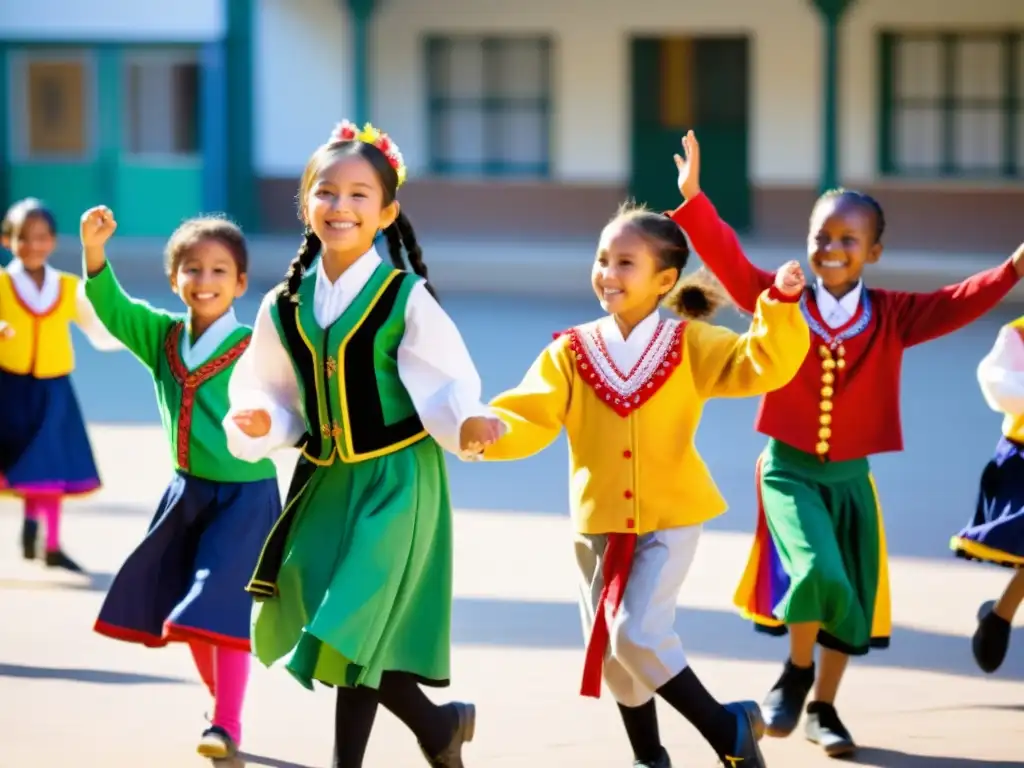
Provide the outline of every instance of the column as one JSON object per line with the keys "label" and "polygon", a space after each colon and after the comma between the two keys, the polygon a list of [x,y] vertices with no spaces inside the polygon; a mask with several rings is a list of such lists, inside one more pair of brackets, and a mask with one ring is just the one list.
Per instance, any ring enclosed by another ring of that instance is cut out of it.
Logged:
{"label": "column", "polygon": [[810,0],[821,15],[823,27],[823,89],[822,160],[820,186],[822,191],[839,186],[838,154],[839,150],[838,134],[839,120],[838,110],[839,100],[839,33],[842,19],[854,0]]}
{"label": "column", "polygon": [[370,120],[370,80],[371,60],[370,45],[371,23],[378,4],[377,0],[342,0],[349,14],[350,25],[351,63],[353,99],[351,120],[359,126]]}
{"label": "column", "polygon": [[253,151],[253,74],[254,0],[224,0],[227,25],[224,47],[227,109],[226,114],[226,193],[228,212],[245,229],[252,233],[258,220]]}

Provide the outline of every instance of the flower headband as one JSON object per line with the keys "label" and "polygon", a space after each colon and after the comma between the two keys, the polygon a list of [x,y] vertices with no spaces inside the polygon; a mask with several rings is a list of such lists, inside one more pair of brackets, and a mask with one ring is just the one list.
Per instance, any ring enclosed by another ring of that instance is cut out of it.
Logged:
{"label": "flower headband", "polygon": [[379,130],[370,123],[366,123],[361,131],[352,121],[344,120],[335,127],[330,137],[330,142],[341,141],[361,141],[374,146],[383,153],[397,174],[399,188],[405,181],[407,176],[407,171],[403,156],[400,151],[387,134]]}

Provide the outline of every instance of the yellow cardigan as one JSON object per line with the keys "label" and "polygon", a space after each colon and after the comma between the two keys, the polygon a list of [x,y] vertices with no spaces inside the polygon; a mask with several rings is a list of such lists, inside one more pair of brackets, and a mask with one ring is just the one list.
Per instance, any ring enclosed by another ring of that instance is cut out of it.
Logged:
{"label": "yellow cardigan", "polygon": [[14,332],[12,336],[0,341],[0,369],[15,374],[30,374],[38,378],[54,378],[70,374],[74,370],[75,362],[70,325],[78,319],[77,296],[79,280],[75,275],[60,272],[60,291],[58,299],[50,309],[43,313],[37,313],[25,304],[17,293],[10,273],[0,269],[0,319],[8,324]]}
{"label": "yellow cardigan", "polygon": [[759,297],[750,328],[744,335],[699,321],[663,320],[635,373],[627,381],[618,375],[603,354],[596,322],[580,326],[558,337],[536,360],[519,386],[496,397],[490,405],[508,426],[508,432],[483,453],[486,460],[515,460],[533,455],[552,443],[564,425],[569,440],[571,513],[578,531],[585,534],[642,533],[704,522],[726,511],[726,504],[693,442],[705,401],[710,398],[754,396],[783,387],[794,377],[809,352],[810,332],[797,302],[773,300],[766,291]]}

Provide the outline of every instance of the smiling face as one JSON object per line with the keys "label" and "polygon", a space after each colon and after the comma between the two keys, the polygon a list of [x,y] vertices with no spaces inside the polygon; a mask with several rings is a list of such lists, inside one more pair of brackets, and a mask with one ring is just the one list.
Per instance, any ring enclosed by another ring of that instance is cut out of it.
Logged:
{"label": "smiling face", "polygon": [[10,248],[15,257],[21,261],[26,271],[31,273],[42,269],[46,264],[56,245],[56,235],[50,223],[45,216],[38,214],[29,214],[20,222],[15,222],[12,227]]}
{"label": "smiling face", "polygon": [[854,288],[860,280],[866,264],[877,262],[881,255],[882,245],[877,239],[877,214],[865,203],[853,197],[842,194],[819,201],[812,215],[808,242],[808,260],[812,271],[821,280],[824,287],[835,296],[840,297]]}
{"label": "smiling face", "polygon": [[648,240],[632,226],[628,218],[620,218],[609,224],[603,231],[592,271],[592,286],[603,310],[623,319],[627,325],[634,325],[656,309],[660,300],[675,284],[679,274],[675,268],[664,269]]}
{"label": "smiling face", "polygon": [[234,300],[244,294],[247,283],[247,276],[239,271],[238,264],[231,250],[222,242],[212,237],[200,240],[186,250],[178,262],[170,277],[172,290],[179,295],[194,319],[209,323],[224,315],[231,307]]}
{"label": "smiling face", "polygon": [[378,172],[366,158],[342,144],[340,148],[326,150],[321,158],[316,158],[304,177],[302,218],[318,237],[328,255],[347,259],[357,258],[370,249],[377,234],[391,225],[398,216],[398,205],[385,190]]}

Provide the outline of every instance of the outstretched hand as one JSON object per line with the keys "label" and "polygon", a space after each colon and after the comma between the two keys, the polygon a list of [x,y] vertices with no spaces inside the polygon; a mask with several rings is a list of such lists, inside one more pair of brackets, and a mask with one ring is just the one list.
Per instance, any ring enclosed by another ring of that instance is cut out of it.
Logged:
{"label": "outstretched hand", "polygon": [[6,321],[0,321],[0,340],[3,340],[11,338],[15,335],[13,327],[9,325]]}
{"label": "outstretched hand", "polygon": [[505,432],[507,428],[503,421],[495,417],[476,416],[465,419],[460,427],[460,449],[465,452],[474,453],[479,453],[499,439]]}
{"label": "outstretched hand", "polygon": [[271,426],[271,417],[268,411],[261,409],[254,409],[252,410],[242,410],[236,413],[232,417],[233,423],[247,436],[254,439],[262,438],[269,433]]}
{"label": "outstretched hand", "polygon": [[682,139],[682,154],[673,155],[678,173],[678,187],[684,201],[688,201],[700,194],[700,147],[694,133],[691,129]]}
{"label": "outstretched hand", "polygon": [[803,271],[799,263],[795,260],[786,263],[776,272],[774,285],[779,292],[788,297],[793,297],[799,295],[804,289],[806,285],[806,279]]}

